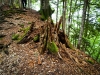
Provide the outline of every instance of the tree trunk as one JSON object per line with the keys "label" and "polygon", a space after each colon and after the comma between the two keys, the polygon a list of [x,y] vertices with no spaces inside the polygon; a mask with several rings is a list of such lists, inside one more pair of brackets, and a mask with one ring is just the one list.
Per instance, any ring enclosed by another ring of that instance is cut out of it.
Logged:
{"label": "tree trunk", "polygon": [[57,7],[56,18],[56,25],[58,21],[58,10],[59,4],[59,0],[57,0],[58,4],[57,2]]}
{"label": "tree trunk", "polygon": [[30,8],[31,4],[31,0],[26,1],[28,2],[28,8]]}
{"label": "tree trunk", "polygon": [[82,19],[81,24],[79,37],[78,41],[77,48],[80,49],[80,47],[82,44],[81,43],[84,30],[85,19],[86,17],[86,12],[87,8],[88,0],[84,0],[84,4],[83,9]]}
{"label": "tree trunk", "polygon": [[49,16],[50,18],[53,12],[49,3],[49,0],[40,0],[41,3],[40,8],[40,14],[42,15],[41,19],[44,20],[48,19]]}
{"label": "tree trunk", "polygon": [[62,13],[63,17],[62,28],[62,29],[66,35],[66,0],[63,0],[63,15]]}
{"label": "tree trunk", "polygon": [[70,36],[70,29],[71,25],[72,13],[72,0],[71,0],[70,4],[70,8],[68,20],[68,36]]}
{"label": "tree trunk", "polygon": [[14,6],[14,0],[10,0],[10,3],[13,8]]}

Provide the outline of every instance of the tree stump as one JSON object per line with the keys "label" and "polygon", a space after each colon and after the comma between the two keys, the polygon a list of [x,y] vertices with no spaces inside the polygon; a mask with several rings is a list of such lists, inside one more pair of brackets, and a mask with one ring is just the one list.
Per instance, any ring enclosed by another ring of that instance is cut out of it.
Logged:
{"label": "tree stump", "polygon": [[56,26],[53,26],[51,22],[51,18],[48,18],[46,25],[43,26],[42,29],[40,37],[42,38],[40,38],[41,42],[40,40],[41,44],[41,47],[39,52],[41,53],[39,54],[43,54],[46,50],[51,53],[56,54],[60,57],[59,58],[63,59],[62,58],[59,52],[59,49],[60,43],[65,44],[66,49],[67,48],[74,49],[73,45],[71,44],[66,34],[61,30],[60,29],[60,25],[62,21],[62,16],[60,20],[57,25],[56,23]]}

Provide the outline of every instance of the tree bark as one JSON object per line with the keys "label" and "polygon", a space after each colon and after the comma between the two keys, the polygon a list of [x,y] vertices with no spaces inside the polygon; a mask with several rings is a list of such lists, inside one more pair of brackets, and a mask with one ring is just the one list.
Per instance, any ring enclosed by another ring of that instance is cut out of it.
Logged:
{"label": "tree bark", "polygon": [[68,20],[68,36],[70,36],[70,29],[71,25],[72,13],[72,0],[71,0],[70,4],[70,8]]}
{"label": "tree bark", "polygon": [[40,6],[40,13],[42,16],[43,21],[44,20],[48,19],[49,16],[50,18],[53,12],[53,9],[52,11],[51,7],[49,3],[49,0],[40,0],[41,5]]}
{"label": "tree bark", "polygon": [[63,15],[62,28],[62,29],[66,35],[66,0],[63,0],[63,14],[61,15]]}
{"label": "tree bark", "polygon": [[79,37],[78,41],[77,48],[80,49],[80,47],[82,44],[81,45],[83,33],[84,31],[84,27],[86,15],[87,6],[88,2],[88,0],[84,0],[83,12],[82,17],[80,30]]}

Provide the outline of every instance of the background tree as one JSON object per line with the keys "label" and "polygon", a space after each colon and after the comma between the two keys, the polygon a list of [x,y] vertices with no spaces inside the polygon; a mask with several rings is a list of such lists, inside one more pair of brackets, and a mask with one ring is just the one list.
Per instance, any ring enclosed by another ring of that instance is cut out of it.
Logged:
{"label": "background tree", "polygon": [[84,31],[84,27],[85,23],[86,13],[87,7],[89,3],[88,4],[88,0],[84,0],[83,11],[81,24],[79,36],[78,45],[77,43],[77,48],[81,49],[80,48],[81,44]]}
{"label": "background tree", "polygon": [[66,32],[66,6],[67,8],[66,4],[66,0],[63,0],[63,9],[62,14],[63,18],[62,25],[62,29],[64,32],[65,34]]}
{"label": "background tree", "polygon": [[51,16],[54,11],[53,9],[52,11],[50,4],[49,5],[49,0],[40,0],[40,14],[43,16],[41,18],[45,20],[49,17],[51,17]]}

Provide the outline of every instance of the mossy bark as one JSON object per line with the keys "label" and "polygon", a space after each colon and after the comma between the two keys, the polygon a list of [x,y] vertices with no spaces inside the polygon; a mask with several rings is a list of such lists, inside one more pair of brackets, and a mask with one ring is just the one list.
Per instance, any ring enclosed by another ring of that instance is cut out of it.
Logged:
{"label": "mossy bark", "polygon": [[27,32],[21,39],[18,43],[19,44],[26,43],[28,41],[30,41],[28,40],[32,37],[29,37],[30,35],[33,31],[33,29],[35,22],[32,22],[32,23],[30,27],[28,32],[27,30]]}
{"label": "mossy bark", "polygon": [[39,11],[41,15],[41,19],[44,20],[48,19],[48,17],[52,17],[51,16],[54,11],[53,9],[52,11],[50,4],[49,5],[49,0],[41,0],[41,2],[40,11]]}

